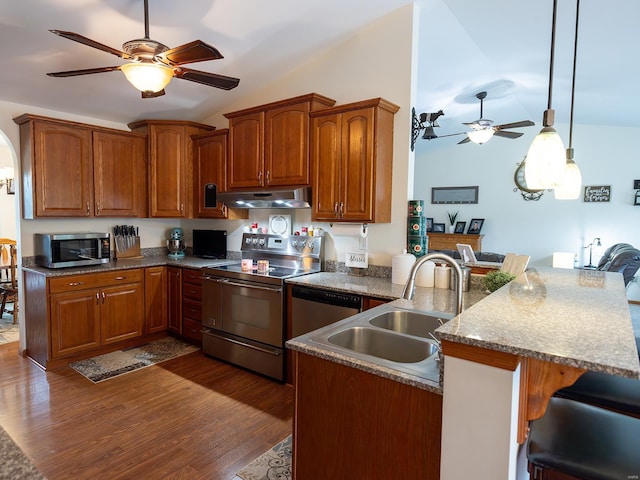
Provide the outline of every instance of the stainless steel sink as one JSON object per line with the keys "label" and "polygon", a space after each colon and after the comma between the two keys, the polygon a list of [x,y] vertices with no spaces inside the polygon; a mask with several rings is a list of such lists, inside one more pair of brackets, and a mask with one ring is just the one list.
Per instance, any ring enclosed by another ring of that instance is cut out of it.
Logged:
{"label": "stainless steel sink", "polygon": [[420,337],[430,338],[429,333],[433,333],[438,327],[451,318],[451,315],[441,315],[435,316],[428,314],[414,311],[404,310],[394,310],[382,313],[370,319],[369,323],[374,326],[388,330]]}
{"label": "stainless steel sink", "polygon": [[355,326],[344,329],[327,337],[327,341],[334,345],[360,353],[386,359],[394,362],[405,363],[414,363],[421,362],[437,352],[437,346],[433,343],[393,333],[389,331],[360,326]]}

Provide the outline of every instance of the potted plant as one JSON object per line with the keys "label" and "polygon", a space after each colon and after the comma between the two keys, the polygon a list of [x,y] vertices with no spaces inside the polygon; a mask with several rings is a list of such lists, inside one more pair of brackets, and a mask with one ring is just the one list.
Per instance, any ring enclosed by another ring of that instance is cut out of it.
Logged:
{"label": "potted plant", "polygon": [[513,280],[516,276],[510,273],[502,271],[496,270],[487,273],[484,278],[484,286],[489,292],[493,292]]}
{"label": "potted plant", "polygon": [[449,228],[449,233],[454,233],[455,226],[455,222],[459,212],[457,211],[453,213],[447,212],[447,213],[449,220],[450,225]]}

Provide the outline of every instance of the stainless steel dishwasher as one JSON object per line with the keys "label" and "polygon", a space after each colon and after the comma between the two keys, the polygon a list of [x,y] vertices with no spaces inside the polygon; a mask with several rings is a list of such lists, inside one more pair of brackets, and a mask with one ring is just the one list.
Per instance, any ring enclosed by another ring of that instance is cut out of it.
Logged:
{"label": "stainless steel dishwasher", "polygon": [[292,300],[292,336],[296,337],[357,314],[362,311],[362,296],[360,295],[324,290],[295,285],[291,290]]}

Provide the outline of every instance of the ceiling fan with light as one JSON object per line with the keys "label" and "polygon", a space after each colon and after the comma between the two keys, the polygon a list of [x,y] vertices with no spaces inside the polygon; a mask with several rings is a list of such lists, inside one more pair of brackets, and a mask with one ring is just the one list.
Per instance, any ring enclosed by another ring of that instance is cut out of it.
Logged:
{"label": "ceiling fan with light", "polygon": [[165,94],[164,89],[174,77],[226,90],[234,89],[239,83],[240,79],[183,67],[184,64],[213,60],[222,59],[222,54],[214,47],[200,40],[197,40],[172,48],[149,38],[149,31],[148,0],[144,0],[145,37],[141,39],[135,39],[125,42],[122,46],[123,52],[73,32],[58,30],[49,30],[54,34],[114,55],[130,62],[120,66],[105,67],[48,73],[52,77],[67,77],[107,72],[121,70],[129,82],[136,88],[142,92],[142,98],[151,98],[160,96]]}
{"label": "ceiling fan with light", "polygon": [[511,139],[516,139],[524,134],[520,132],[505,131],[509,129],[531,126],[535,126],[534,122],[528,120],[498,125],[493,125],[494,121],[483,118],[483,102],[487,95],[487,91],[483,91],[476,94],[476,98],[480,99],[480,118],[472,122],[463,124],[471,127],[471,131],[465,133],[468,137],[457,143],[461,144],[466,143],[470,141],[479,144],[486,143],[493,135]]}

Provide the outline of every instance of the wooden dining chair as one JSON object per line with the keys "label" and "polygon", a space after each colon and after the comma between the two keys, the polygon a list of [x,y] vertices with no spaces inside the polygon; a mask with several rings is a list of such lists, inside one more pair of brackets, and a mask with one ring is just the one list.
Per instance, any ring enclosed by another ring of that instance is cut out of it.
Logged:
{"label": "wooden dining chair", "polygon": [[[14,325],[17,321],[18,315],[18,290],[17,267],[17,248],[15,240],[0,238],[0,242],[2,266],[6,266],[7,276],[7,280],[0,284],[0,314],[8,313],[12,315]],[[7,250],[8,252],[8,265],[5,263]],[[7,308],[8,303],[12,303],[13,307],[12,309]]]}

